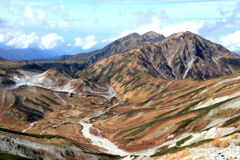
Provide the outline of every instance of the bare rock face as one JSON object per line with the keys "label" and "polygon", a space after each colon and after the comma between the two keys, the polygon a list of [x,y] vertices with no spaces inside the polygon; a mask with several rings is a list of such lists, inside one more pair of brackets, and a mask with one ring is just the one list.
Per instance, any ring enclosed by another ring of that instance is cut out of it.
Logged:
{"label": "bare rock face", "polygon": [[148,32],[140,36],[138,33],[134,33],[130,34],[111,43],[102,49],[87,53],[88,54],[79,54],[71,56],[63,56],[59,59],[62,60],[70,60],[85,61],[89,63],[94,63],[101,59],[105,58],[109,56],[127,51],[135,48],[145,43],[154,43],[162,41],[165,37],[163,35],[153,32]]}
{"label": "bare rock face", "polygon": [[142,60],[142,65],[146,67],[153,76],[166,79],[183,79],[187,78],[200,79],[207,79],[235,73],[240,71],[240,57],[231,52],[222,46],[209,41],[193,33],[189,32],[181,32],[172,35],[164,40],[160,42],[156,45],[144,45],[140,47],[140,51],[141,55],[138,57]]}

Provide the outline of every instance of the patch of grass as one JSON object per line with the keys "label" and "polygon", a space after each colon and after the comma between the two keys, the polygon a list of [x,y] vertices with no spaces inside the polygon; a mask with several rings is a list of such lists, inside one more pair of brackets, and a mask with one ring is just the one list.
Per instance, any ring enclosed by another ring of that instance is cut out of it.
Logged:
{"label": "patch of grass", "polygon": [[191,148],[199,146],[205,143],[207,143],[214,140],[215,139],[207,139],[205,140],[204,140],[194,143],[193,144],[182,147],[175,147],[167,148],[155,153],[156,154],[151,155],[151,157],[161,156],[166,154],[175,153],[179,151],[183,150],[187,148]]}
{"label": "patch of grass", "polygon": [[125,112],[120,114],[120,116],[123,115],[130,116],[135,113],[138,112],[151,111],[156,109],[154,108],[143,108],[139,109],[136,109]]}
{"label": "patch of grass", "polygon": [[130,91],[134,90],[145,85],[147,83],[141,83],[137,85],[130,89]]}
{"label": "patch of grass", "polygon": [[177,108],[172,110],[171,110],[156,117],[158,118],[162,118],[162,117],[167,115],[171,113],[176,111],[177,110],[179,109]]}
{"label": "patch of grass", "polygon": [[223,86],[217,90],[216,89],[215,93],[219,92],[224,89],[230,86],[232,86],[239,83],[240,81],[237,82],[228,84],[224,86]]}
{"label": "patch of grass", "polygon": [[115,81],[118,81],[119,83],[122,82],[123,78],[124,77],[120,74],[118,74],[115,79]]}
{"label": "patch of grass", "polygon": [[162,101],[160,101],[156,103],[151,105],[151,107],[156,107],[160,105],[161,103],[162,105]]}
{"label": "patch of grass", "polygon": [[44,105],[50,107],[50,104],[47,103],[38,98],[35,99],[40,102]]}
{"label": "patch of grass", "polygon": [[99,77],[104,77],[103,80],[104,81],[108,81],[118,73],[122,72],[125,67],[126,69],[127,64],[124,64],[120,66],[120,67],[115,69],[115,70],[112,69],[116,67],[115,66],[117,65],[113,64],[108,68],[110,68],[106,75],[103,74],[103,72],[107,69],[102,69],[101,74],[100,72]]}
{"label": "patch of grass", "polygon": [[177,142],[176,145],[178,147],[185,143],[187,141],[193,137],[191,136],[189,136]]}
{"label": "patch of grass", "polygon": [[179,114],[183,113],[187,111],[191,108],[195,106],[201,102],[203,100],[199,100],[199,101],[194,102],[190,104],[186,107],[177,113]]}
{"label": "patch of grass", "polygon": [[160,93],[158,93],[150,97],[142,102],[138,104],[138,106],[142,106],[145,105],[156,98]]}
{"label": "patch of grass", "polygon": [[179,96],[173,99],[172,101],[182,98],[186,97],[192,94],[196,95],[198,93],[202,90],[206,88],[206,86],[199,88],[189,92],[185,94]]}
{"label": "patch of grass", "polygon": [[50,111],[54,111],[52,109],[47,106],[44,105],[36,102],[30,99],[26,98],[25,101],[25,102],[30,103],[34,104],[32,105],[40,106],[44,109]]}
{"label": "patch of grass", "polygon": [[130,131],[133,130],[135,130],[126,135],[123,137],[134,136],[140,133],[146,129],[156,124],[168,119],[174,118],[180,115],[174,115],[172,116],[166,117],[158,119],[155,120],[139,126],[131,129]]}
{"label": "patch of grass", "polygon": [[240,120],[240,115],[235,117],[234,117],[226,121],[223,125],[225,127]]}
{"label": "patch of grass", "polygon": [[52,99],[44,95],[41,95],[41,97],[45,98],[47,100],[52,103],[56,105],[61,105],[59,103]]}
{"label": "patch of grass", "polygon": [[18,155],[14,155],[6,153],[0,153],[0,160],[33,160],[28,158],[17,156]]}
{"label": "patch of grass", "polygon": [[199,117],[200,116],[195,116],[197,117],[194,117],[187,119],[181,122],[183,123],[172,133],[175,134],[181,130],[184,129],[190,124],[194,121],[198,119]]}
{"label": "patch of grass", "polygon": [[139,74],[137,75],[131,79],[123,83],[121,87],[126,86],[127,86],[132,83],[133,84],[140,79],[143,75],[141,74]]}
{"label": "patch of grass", "polygon": [[194,111],[198,111],[201,115],[205,115],[206,114],[211,110],[219,106],[232,100],[236,98],[237,98],[239,97],[236,97],[232,98],[225,100],[221,102],[216,103],[212,105],[207,106],[207,107],[197,109]]}
{"label": "patch of grass", "polygon": [[[173,91],[168,94],[164,94],[166,95],[161,98],[163,98],[168,97],[175,94],[176,95],[178,93],[186,91],[192,89],[193,87],[186,88],[181,90],[178,90],[180,88],[182,87],[178,87],[170,89],[164,92],[166,92]],[[171,90],[177,90],[177,91],[172,92],[174,91]]]}

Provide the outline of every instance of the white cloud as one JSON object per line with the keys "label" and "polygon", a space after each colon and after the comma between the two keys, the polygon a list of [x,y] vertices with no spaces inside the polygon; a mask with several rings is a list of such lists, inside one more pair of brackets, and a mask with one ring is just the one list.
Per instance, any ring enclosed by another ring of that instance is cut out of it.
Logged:
{"label": "white cloud", "polygon": [[65,5],[61,4],[60,6],[59,4],[59,9],[65,9],[67,7]]}
{"label": "white cloud", "polygon": [[2,34],[0,34],[0,43],[4,42],[5,38],[6,37]]}
{"label": "white cloud", "polygon": [[234,33],[231,33],[221,38],[220,39],[223,45],[232,51],[240,51],[240,37],[239,39],[240,35],[240,30],[237,30],[239,31],[235,31]]}
{"label": "white cloud", "polygon": [[89,49],[98,43],[98,42],[95,37],[96,36],[91,35],[89,36],[88,36],[84,38],[79,37],[75,38],[75,42],[74,46],[82,47],[82,49]]}
{"label": "white cloud", "polygon": [[174,33],[179,32],[190,31],[195,33],[199,33],[200,30],[203,25],[204,25],[204,21],[196,22],[186,22],[178,24],[173,24],[166,26],[164,26],[164,24],[157,16],[153,16],[151,22],[147,24],[141,25],[140,26],[136,28],[131,30],[127,30],[121,33],[121,35],[117,38],[125,36],[131,33],[136,32],[140,34],[143,34],[149,31],[153,31],[157,32],[166,36],[168,36]]}
{"label": "white cloud", "polygon": [[119,38],[127,35],[131,33],[138,32],[136,33],[143,34],[149,31],[154,31],[158,32],[159,31],[161,27],[161,23],[160,19],[158,19],[155,15],[152,19],[151,23],[142,25],[137,28],[130,30],[126,30],[123,32],[121,34]]}
{"label": "white cloud", "polygon": [[58,42],[64,42],[64,38],[63,37],[58,35],[54,33],[50,33],[52,34],[48,34],[42,37],[41,36],[39,47],[42,49],[48,49],[55,48],[57,46]]}
{"label": "white cloud", "polygon": [[66,27],[69,27],[70,25],[70,23],[68,21],[64,20],[59,20],[58,22],[52,21],[47,21],[48,26],[52,28],[57,27],[64,27],[62,28]]}
{"label": "white cloud", "polygon": [[82,46],[83,45],[83,41],[81,37],[77,37],[76,39],[75,37],[75,46]]}
{"label": "white cloud", "polygon": [[[17,48],[27,48],[32,44],[38,40],[38,37],[35,32],[33,32],[29,34],[25,34],[20,32],[16,32],[14,36],[14,38],[12,33],[7,33],[7,34],[6,38],[9,39],[6,44],[6,45]],[[6,41],[5,40],[3,36],[2,42]]]}
{"label": "white cloud", "polygon": [[51,49],[56,47],[60,42],[64,42],[64,38],[54,33],[47,34],[41,37],[40,37],[34,32],[27,34],[20,32],[8,32],[4,33],[0,33],[0,43],[2,43],[8,46],[10,46],[16,48],[24,49],[25,48],[29,48],[31,45],[36,47],[37,46],[41,49]]}
{"label": "white cloud", "polygon": [[38,9],[34,9],[31,7],[30,6],[26,6],[24,10],[24,13],[26,17],[30,22],[34,24],[38,24],[42,23],[45,17],[45,12],[41,11],[43,10]]}

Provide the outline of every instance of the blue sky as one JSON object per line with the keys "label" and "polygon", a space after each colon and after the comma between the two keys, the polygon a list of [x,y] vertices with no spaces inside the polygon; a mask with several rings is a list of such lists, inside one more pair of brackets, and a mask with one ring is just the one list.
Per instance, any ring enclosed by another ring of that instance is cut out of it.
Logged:
{"label": "blue sky", "polygon": [[189,30],[215,42],[219,43],[231,50],[236,52],[240,50],[240,0],[0,0],[0,43],[6,46],[17,48],[38,48],[44,50],[50,50],[66,54],[70,54],[94,50],[100,48],[118,38],[133,32],[137,32],[141,34],[150,31],[154,31],[168,36],[176,32],[185,31]]}

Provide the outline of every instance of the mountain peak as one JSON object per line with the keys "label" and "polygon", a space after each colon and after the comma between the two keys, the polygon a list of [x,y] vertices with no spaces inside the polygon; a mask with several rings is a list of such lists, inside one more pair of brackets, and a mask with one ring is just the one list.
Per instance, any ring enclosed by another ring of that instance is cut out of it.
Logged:
{"label": "mountain peak", "polygon": [[146,34],[141,35],[142,38],[147,41],[158,42],[163,41],[161,40],[165,39],[165,36],[161,34],[157,33],[153,31],[149,31],[149,32],[144,33]]}
{"label": "mountain peak", "polygon": [[159,36],[160,34],[153,31],[148,31],[150,32],[147,32],[141,36]]}
{"label": "mountain peak", "polygon": [[198,35],[192,32],[188,31],[184,32],[181,32],[175,33],[169,36],[168,38],[176,38],[174,39],[181,38],[188,38],[192,37],[190,38],[196,37],[200,37]]}
{"label": "mountain peak", "polygon": [[130,34],[129,34],[119,39],[125,39],[128,38],[126,39],[131,38],[137,38],[141,36],[141,35],[135,32]]}

